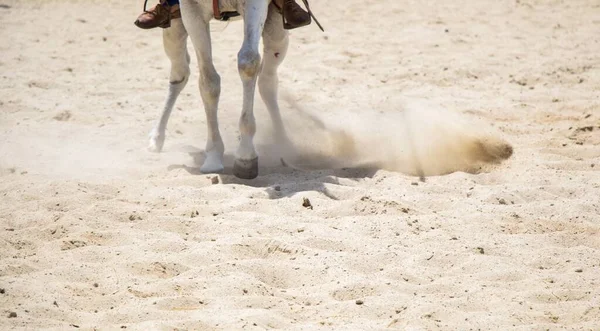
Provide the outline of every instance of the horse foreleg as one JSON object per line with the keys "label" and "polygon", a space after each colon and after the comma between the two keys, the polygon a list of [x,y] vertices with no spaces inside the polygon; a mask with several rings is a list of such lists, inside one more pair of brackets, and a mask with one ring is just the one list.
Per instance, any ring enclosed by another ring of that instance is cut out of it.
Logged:
{"label": "horse foreleg", "polygon": [[187,33],[181,20],[174,20],[171,27],[163,30],[163,46],[166,54],[170,60],[171,64],[168,93],[166,101],[159,118],[149,135],[149,142],[148,149],[153,152],[160,152],[164,144],[166,127],[171,113],[177,98],[185,86],[188,80],[190,72],[189,67],[190,58],[186,47]]}
{"label": "horse foreleg", "polygon": [[252,179],[258,176],[258,157],[256,153],[253,140],[256,130],[256,125],[253,110],[255,89],[258,75],[260,71],[261,63],[261,57],[258,50],[259,43],[267,13],[269,1],[261,0],[247,0],[244,12],[244,39],[243,44],[238,54],[238,69],[243,86],[243,99],[242,112],[239,123],[240,137],[240,143],[236,153],[236,157],[234,167],[234,175],[240,178],[247,179]]}
{"label": "horse foreleg", "polygon": [[277,12],[273,6],[270,6],[268,15],[263,32],[263,43],[264,45],[262,69],[258,81],[259,91],[264,102],[269,112],[274,128],[276,143],[287,143],[287,137],[282,120],[278,103],[278,79],[277,70],[279,66],[284,60],[287,52],[289,41],[287,30],[283,30],[282,16]]}
{"label": "horse foreleg", "polygon": [[224,145],[219,130],[217,114],[219,97],[220,97],[220,77],[216,71],[212,59],[212,54],[211,39],[209,27],[209,21],[210,17],[204,17],[203,13],[200,8],[193,4],[186,1],[182,1],[182,15],[196,52],[199,69],[199,88],[205,109],[207,124],[207,138],[205,151],[206,158],[200,170],[204,173],[214,173],[221,172],[224,168],[223,163]]}

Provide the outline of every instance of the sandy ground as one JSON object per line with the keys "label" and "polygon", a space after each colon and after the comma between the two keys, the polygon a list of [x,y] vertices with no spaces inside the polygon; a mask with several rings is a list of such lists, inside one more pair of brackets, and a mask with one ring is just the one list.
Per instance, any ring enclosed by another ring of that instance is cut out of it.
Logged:
{"label": "sandy ground", "polygon": [[[259,138],[259,152],[265,161],[258,179],[243,182],[226,173],[216,177],[200,174],[194,159],[204,146],[205,120],[197,90],[197,72],[181,96],[171,120],[163,154],[146,152],[147,135],[165,98],[169,64],[162,50],[161,30],[143,31],[132,25],[142,1],[78,1],[0,0],[0,329],[255,330],[267,329],[310,330],[402,329],[407,330],[600,330],[600,4],[596,0],[420,1],[313,1],[312,6],[328,32],[321,34],[315,26],[292,31],[288,58],[280,70],[282,89],[288,100],[282,104],[284,116],[293,122],[298,110],[294,103],[328,123],[342,124],[373,118],[390,124],[406,99],[426,102],[491,125],[515,147],[512,159],[478,174],[458,172],[421,181],[414,177],[389,170],[333,169],[298,171],[268,162],[268,138]],[[235,23],[213,23],[215,64],[222,77],[221,123],[230,167],[236,142],[241,90],[235,62],[243,27]],[[377,157],[396,152],[397,142],[391,139],[375,146],[365,145],[360,149]],[[257,101],[258,131],[269,126],[264,105]],[[376,134],[381,127],[364,120],[362,129]],[[313,209],[303,207],[303,198],[310,199]]]}

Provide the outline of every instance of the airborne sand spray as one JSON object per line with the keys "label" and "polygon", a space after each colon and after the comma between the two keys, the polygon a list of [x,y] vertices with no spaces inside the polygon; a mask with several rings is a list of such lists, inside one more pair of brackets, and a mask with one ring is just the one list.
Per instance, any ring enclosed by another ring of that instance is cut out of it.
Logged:
{"label": "airborne sand spray", "polygon": [[293,109],[293,113],[288,114],[285,122],[290,142],[279,145],[279,151],[286,163],[295,168],[308,169],[361,167],[375,168],[396,171],[420,177],[445,174],[457,171],[478,172],[486,169],[486,165],[498,163],[510,157],[513,151],[512,147],[487,125],[459,114],[422,103],[408,102],[398,107],[398,112],[361,112],[360,117],[347,114],[335,119],[324,120],[286,97]]}

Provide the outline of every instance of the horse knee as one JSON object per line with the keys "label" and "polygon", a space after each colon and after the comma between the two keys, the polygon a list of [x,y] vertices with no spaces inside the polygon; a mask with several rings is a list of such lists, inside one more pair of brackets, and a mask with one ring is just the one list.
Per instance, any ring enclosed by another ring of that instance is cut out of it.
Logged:
{"label": "horse knee", "polygon": [[211,102],[215,102],[218,100],[220,93],[220,77],[215,70],[204,70],[200,75],[199,83],[201,95],[204,100]]}
{"label": "horse knee", "polygon": [[171,84],[178,85],[183,83],[187,83],[187,81],[190,75],[190,69],[188,63],[179,61],[172,61],[171,66],[170,76],[169,80]]}
{"label": "horse knee", "polygon": [[243,79],[250,79],[256,77],[260,69],[261,59],[260,54],[257,52],[245,50],[241,50],[238,54],[238,68],[240,75]]}

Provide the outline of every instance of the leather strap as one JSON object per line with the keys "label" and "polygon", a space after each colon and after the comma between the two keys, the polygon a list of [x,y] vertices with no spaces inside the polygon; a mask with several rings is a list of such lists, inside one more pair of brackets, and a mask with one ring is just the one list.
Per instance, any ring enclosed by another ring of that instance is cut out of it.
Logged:
{"label": "leather strap", "polygon": [[322,27],[320,23],[314,15],[310,9],[309,4],[307,0],[302,0],[306,7],[307,11],[312,18],[315,22],[322,32],[325,32],[323,27]]}
{"label": "leather strap", "polygon": [[213,6],[214,18],[218,20],[220,20],[222,19],[221,14],[219,8],[219,0],[213,0]]}
{"label": "leather strap", "polygon": [[231,18],[236,17],[241,15],[236,11],[231,11],[221,12],[219,8],[219,0],[213,0],[213,9],[214,17],[216,20],[223,21],[229,21]]}

